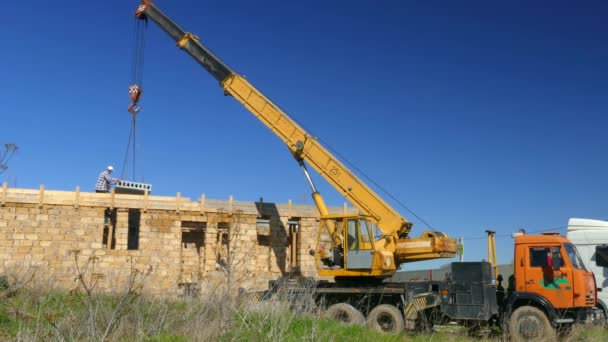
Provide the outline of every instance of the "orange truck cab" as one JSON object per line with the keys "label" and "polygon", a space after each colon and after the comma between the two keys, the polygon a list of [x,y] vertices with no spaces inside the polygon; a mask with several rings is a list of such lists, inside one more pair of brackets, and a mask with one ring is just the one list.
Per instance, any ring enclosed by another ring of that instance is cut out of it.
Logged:
{"label": "orange truck cab", "polygon": [[539,235],[531,235],[519,234],[515,235],[514,256],[514,274],[509,279],[509,284],[504,305],[505,315],[509,322],[510,331],[514,330],[527,337],[548,337],[555,334],[555,329],[561,325],[590,320],[596,315],[595,308],[597,297],[595,279],[593,273],[586,269],[574,244],[565,237],[555,233],[548,233]]}

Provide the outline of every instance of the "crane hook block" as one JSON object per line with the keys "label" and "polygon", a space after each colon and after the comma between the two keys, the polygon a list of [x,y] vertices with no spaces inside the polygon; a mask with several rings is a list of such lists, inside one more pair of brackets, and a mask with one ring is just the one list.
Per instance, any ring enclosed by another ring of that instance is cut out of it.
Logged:
{"label": "crane hook block", "polygon": [[134,104],[138,103],[142,95],[143,91],[143,90],[139,85],[135,84],[134,84],[129,87],[129,95],[131,99]]}
{"label": "crane hook block", "polygon": [[138,103],[143,93],[143,89],[138,85],[134,84],[129,87],[129,95],[132,102],[130,106],[129,104],[128,111],[133,114],[137,114],[141,109]]}

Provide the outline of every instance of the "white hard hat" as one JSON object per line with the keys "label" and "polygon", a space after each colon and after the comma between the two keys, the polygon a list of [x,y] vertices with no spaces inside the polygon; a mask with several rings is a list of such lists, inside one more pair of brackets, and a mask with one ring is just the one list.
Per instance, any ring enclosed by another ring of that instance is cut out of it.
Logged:
{"label": "white hard hat", "polygon": [[107,170],[113,171],[113,165],[112,167],[111,165],[107,167]]}

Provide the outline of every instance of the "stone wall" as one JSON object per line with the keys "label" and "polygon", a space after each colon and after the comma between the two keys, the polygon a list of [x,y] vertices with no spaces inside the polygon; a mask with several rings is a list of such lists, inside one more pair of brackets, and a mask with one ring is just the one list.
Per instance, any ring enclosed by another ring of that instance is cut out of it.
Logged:
{"label": "stone wall", "polygon": [[125,289],[134,277],[146,277],[144,292],[155,295],[196,293],[207,283],[218,282],[249,290],[262,290],[267,288],[268,282],[297,269],[305,276],[316,277],[314,260],[309,251],[315,244],[318,222],[317,210],[310,206],[253,202],[206,200],[203,196],[195,202],[180,196],[172,197],[86,193],[75,192],[22,189],[9,189],[5,186],[0,193],[0,273],[39,284],[47,284],[70,290],[87,286],[108,292]]}

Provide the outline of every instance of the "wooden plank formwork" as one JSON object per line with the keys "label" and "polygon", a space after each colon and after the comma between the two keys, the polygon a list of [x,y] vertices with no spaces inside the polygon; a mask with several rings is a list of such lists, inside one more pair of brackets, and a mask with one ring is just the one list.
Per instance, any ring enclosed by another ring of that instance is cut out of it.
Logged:
{"label": "wooden plank formwork", "polygon": [[[0,204],[17,203],[32,204],[40,206],[51,205],[59,205],[72,206],[76,209],[86,207],[119,208],[149,210],[168,210],[201,214],[208,213],[237,213],[260,215],[277,215],[285,217],[319,217],[316,207],[309,205],[293,204],[290,199],[287,203],[260,203],[234,200],[232,196],[227,200],[209,199],[203,194],[200,199],[194,201],[177,193],[175,197],[165,196],[151,196],[147,192],[141,195],[108,193],[100,193],[82,192],[78,186],[74,191],[48,190],[43,185],[38,189],[8,188],[5,182],[0,191]],[[344,212],[346,208],[338,207],[329,207],[330,214],[339,214]],[[348,211],[352,213],[357,213],[351,206]]]}

